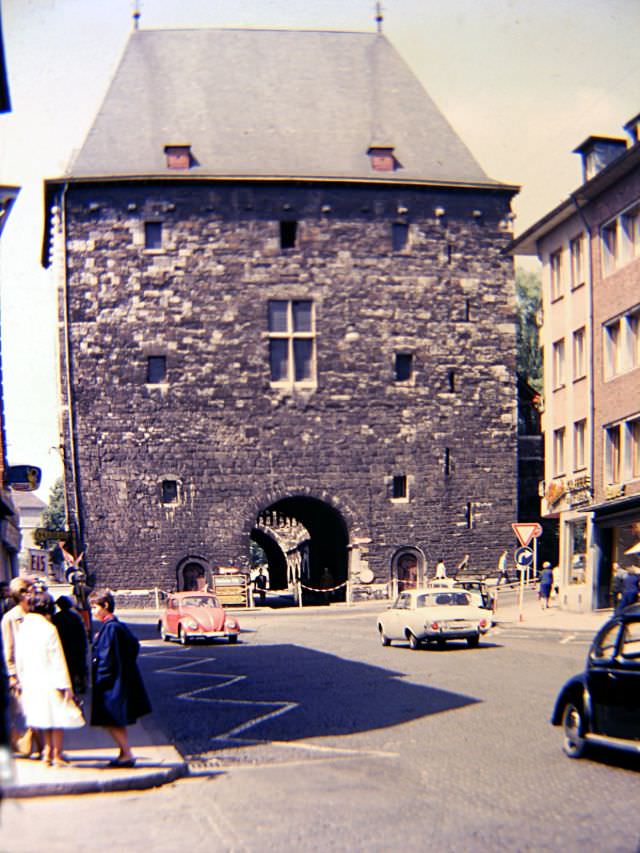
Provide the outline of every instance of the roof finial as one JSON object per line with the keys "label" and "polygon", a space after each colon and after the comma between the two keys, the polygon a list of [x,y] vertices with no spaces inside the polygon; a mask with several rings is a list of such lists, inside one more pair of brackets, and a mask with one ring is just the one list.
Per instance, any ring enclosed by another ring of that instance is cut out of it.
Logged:
{"label": "roof finial", "polygon": [[135,31],[139,31],[139,21],[141,16],[139,0],[134,0],[133,23],[133,27]]}
{"label": "roof finial", "polygon": [[377,31],[379,34],[382,33],[382,24],[384,19],[382,10],[383,8],[380,0],[377,0],[376,5],[376,14],[375,18],[377,27]]}

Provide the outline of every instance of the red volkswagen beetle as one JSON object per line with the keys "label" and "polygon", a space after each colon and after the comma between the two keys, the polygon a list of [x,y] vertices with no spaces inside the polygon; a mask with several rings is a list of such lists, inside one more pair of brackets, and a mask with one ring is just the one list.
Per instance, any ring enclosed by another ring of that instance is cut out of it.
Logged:
{"label": "red volkswagen beetle", "polygon": [[203,639],[226,638],[229,643],[236,643],[240,629],[237,619],[226,612],[215,595],[203,592],[181,592],[170,594],[167,599],[164,613],[158,623],[158,628],[163,641],[176,640],[185,645],[194,640]]}

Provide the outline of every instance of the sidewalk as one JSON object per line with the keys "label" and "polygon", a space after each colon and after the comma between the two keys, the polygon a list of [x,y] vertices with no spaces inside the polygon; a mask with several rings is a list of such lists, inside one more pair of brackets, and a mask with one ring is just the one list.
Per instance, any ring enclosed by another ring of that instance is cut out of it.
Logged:
{"label": "sidewalk", "polygon": [[142,790],[168,783],[188,773],[187,765],[174,747],[166,743],[151,721],[143,720],[128,729],[130,742],[137,760],[134,768],[108,768],[107,763],[117,755],[117,748],[108,734],[103,730],[86,725],[82,728],[65,732],[64,751],[71,765],[61,768],[49,767],[42,761],[23,758],[13,760],[13,780],[1,786],[5,798],[21,798],[56,795],[69,795],[130,790]]}
{"label": "sidewalk", "polygon": [[503,606],[499,601],[495,616],[495,620],[498,626],[503,625],[514,624],[533,629],[549,629],[576,632],[585,632],[592,635],[612,616],[612,610],[608,609],[591,612],[573,612],[559,609],[553,601],[549,608],[543,610],[537,600],[525,601],[521,613],[517,603],[510,602]]}

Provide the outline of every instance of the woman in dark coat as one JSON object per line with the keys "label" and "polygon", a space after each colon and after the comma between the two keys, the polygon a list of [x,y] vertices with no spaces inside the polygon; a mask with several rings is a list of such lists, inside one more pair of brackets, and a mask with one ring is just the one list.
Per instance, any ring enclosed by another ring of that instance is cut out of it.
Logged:
{"label": "woman in dark coat", "polygon": [[109,591],[98,591],[91,595],[93,615],[101,624],[93,645],[91,725],[105,727],[120,749],[118,757],[109,763],[112,767],[132,767],[136,761],[130,749],[126,727],[152,710],[136,661],[139,649],[139,642],[126,626],[114,616],[114,597]]}

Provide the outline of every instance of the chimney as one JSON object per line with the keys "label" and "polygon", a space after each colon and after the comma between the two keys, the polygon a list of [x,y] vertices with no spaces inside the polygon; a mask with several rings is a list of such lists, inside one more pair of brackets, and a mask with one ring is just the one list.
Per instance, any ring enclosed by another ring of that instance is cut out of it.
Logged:
{"label": "chimney", "polygon": [[389,145],[374,144],[369,147],[367,153],[370,158],[371,168],[376,171],[394,171],[399,165],[394,155],[394,147]]}
{"label": "chimney", "polygon": [[626,151],[627,145],[625,139],[619,138],[596,136],[590,136],[572,152],[582,155],[583,182],[588,181],[609,165]]}
{"label": "chimney", "polygon": [[164,152],[166,156],[166,164],[169,169],[185,170],[190,168],[193,164],[193,160],[189,144],[172,144],[164,146]]}

